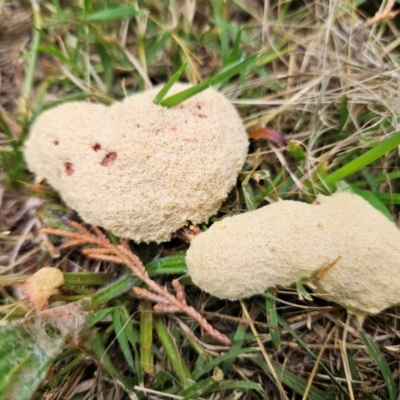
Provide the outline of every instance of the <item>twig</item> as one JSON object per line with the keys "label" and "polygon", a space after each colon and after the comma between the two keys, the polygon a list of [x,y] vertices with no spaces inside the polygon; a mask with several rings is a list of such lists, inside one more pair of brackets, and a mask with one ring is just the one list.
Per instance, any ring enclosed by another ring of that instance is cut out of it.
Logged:
{"label": "twig", "polygon": [[384,20],[388,20],[392,19],[396,16],[398,12],[392,11],[393,8],[395,4],[395,0],[388,0],[385,8],[382,12],[378,11],[375,15],[367,20],[363,23],[363,27],[366,28]]}
{"label": "twig", "polygon": [[172,294],[164,287],[162,287],[150,278],[143,264],[137,256],[131,252],[126,241],[122,240],[120,245],[113,245],[98,227],[93,227],[94,233],[89,230],[80,224],[70,221],[69,224],[76,232],[50,228],[41,229],[43,233],[62,237],[68,239],[60,246],[62,249],[71,247],[89,245],[95,246],[82,249],[82,253],[86,256],[98,260],[109,261],[127,265],[131,270],[134,275],[147,285],[147,289],[135,287],[133,290],[138,297],[155,302],[154,311],[168,313],[175,313],[180,312],[185,313],[193,319],[198,322],[205,332],[221,343],[228,346],[232,344],[230,339],[212,327],[203,316],[192,307],[187,305],[183,289],[178,280],[173,280],[172,285],[176,293],[176,297]]}

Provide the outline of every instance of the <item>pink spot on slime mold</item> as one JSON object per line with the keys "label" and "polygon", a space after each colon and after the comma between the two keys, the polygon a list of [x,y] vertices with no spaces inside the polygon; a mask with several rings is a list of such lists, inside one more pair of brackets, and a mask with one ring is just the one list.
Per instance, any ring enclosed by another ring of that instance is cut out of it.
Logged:
{"label": "pink spot on slime mold", "polygon": [[107,153],[105,157],[103,159],[101,163],[102,166],[106,166],[107,167],[112,165],[117,157],[117,153],[115,152],[109,152],[111,153]]}
{"label": "pink spot on slime mold", "polygon": [[73,165],[71,162],[65,162],[64,165],[65,172],[67,176],[71,176],[74,172]]}

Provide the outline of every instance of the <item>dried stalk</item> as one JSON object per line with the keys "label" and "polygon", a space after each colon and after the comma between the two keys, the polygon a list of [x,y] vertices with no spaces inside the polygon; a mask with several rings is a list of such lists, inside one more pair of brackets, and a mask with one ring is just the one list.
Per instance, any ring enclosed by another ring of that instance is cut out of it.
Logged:
{"label": "dried stalk", "polygon": [[48,235],[53,235],[63,237],[68,240],[60,246],[60,249],[86,245],[93,245],[97,247],[86,247],[81,252],[86,256],[98,260],[109,261],[126,265],[131,269],[133,274],[149,287],[148,289],[138,288],[133,288],[134,293],[141,298],[155,302],[154,311],[166,313],[176,313],[180,312],[185,313],[193,319],[198,322],[205,332],[221,343],[227,345],[233,344],[230,339],[212,327],[201,314],[192,307],[187,305],[183,289],[178,280],[173,280],[172,284],[176,293],[176,297],[165,288],[159,285],[150,278],[143,264],[137,256],[131,252],[126,241],[122,240],[120,245],[113,245],[98,227],[93,227],[94,233],[78,223],[70,221],[69,224],[76,232],[50,228],[42,228],[42,232]]}
{"label": "dried stalk", "polygon": [[395,0],[388,0],[386,5],[383,11],[381,12],[378,11],[375,15],[364,22],[363,27],[366,28],[384,20],[389,20],[394,18],[398,13],[397,11],[392,11],[393,8],[395,4]]}

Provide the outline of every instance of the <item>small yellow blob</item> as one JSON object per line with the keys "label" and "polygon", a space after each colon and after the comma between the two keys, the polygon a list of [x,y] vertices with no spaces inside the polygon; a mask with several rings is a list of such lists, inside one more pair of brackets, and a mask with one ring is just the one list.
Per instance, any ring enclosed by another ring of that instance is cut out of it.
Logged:
{"label": "small yellow blob", "polygon": [[58,288],[64,284],[64,277],[62,272],[56,268],[44,267],[27,279],[24,283],[20,285],[20,290],[23,296],[25,296],[35,307],[38,312],[46,308],[48,300],[50,297],[58,292]]}

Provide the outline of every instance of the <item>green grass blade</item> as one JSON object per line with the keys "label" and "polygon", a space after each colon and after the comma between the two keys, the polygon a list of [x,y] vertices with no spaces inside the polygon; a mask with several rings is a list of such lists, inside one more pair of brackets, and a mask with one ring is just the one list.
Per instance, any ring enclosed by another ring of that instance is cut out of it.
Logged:
{"label": "green grass blade", "polygon": [[267,319],[269,326],[269,330],[271,337],[272,342],[275,347],[278,351],[281,345],[281,341],[278,324],[276,305],[276,299],[274,295],[270,293],[266,293],[265,298],[266,296],[266,307]]}
{"label": "green grass blade", "polygon": [[188,388],[192,385],[194,381],[184,361],[181,357],[177,346],[173,338],[167,329],[161,315],[154,316],[154,327],[157,333],[158,337],[175,372],[184,389]]}
{"label": "green grass blade", "polygon": [[93,313],[89,318],[87,324],[88,327],[92,327],[93,326],[102,320],[109,314],[113,312],[114,308],[115,307],[109,307],[107,308],[103,308]]}
{"label": "green grass blade", "polygon": [[82,349],[87,353],[91,355],[95,358],[97,362],[103,366],[105,371],[114,379],[120,383],[128,393],[132,393],[133,383],[132,379],[122,376],[119,372],[115,367],[108,354],[101,337],[98,331],[93,331],[86,339],[81,345]]}
{"label": "green grass blade", "polygon": [[74,371],[78,367],[80,363],[84,362],[84,361],[86,357],[84,354],[80,354],[77,356],[57,373],[41,390],[42,391],[48,390],[49,388],[53,388],[60,384],[66,376]]}
{"label": "green grass blade", "polygon": [[[371,178],[375,183],[384,182],[400,178],[400,171],[393,171],[395,172],[390,172],[376,176],[371,177]],[[368,183],[370,183],[365,180],[360,180],[358,181],[353,183],[352,185],[357,187],[364,186]]]}
{"label": "green grass blade", "polygon": [[216,379],[212,376],[212,377],[207,378],[198,382],[197,382],[186,389],[180,392],[179,395],[183,397],[185,400],[188,399],[197,399],[208,394],[212,391],[212,389],[216,387],[217,383]]}
{"label": "green grass blade", "polygon": [[246,207],[247,210],[250,211],[254,210],[257,208],[254,194],[250,183],[249,182],[243,185],[242,186],[242,191]]}
{"label": "green grass blade", "polygon": [[219,373],[218,368],[215,374],[212,376],[198,382],[191,386],[187,389],[178,394],[185,399],[196,399],[210,394],[213,392],[225,390],[231,390],[242,391],[255,390],[264,393],[264,390],[260,384],[254,382],[248,381],[241,381],[225,380],[219,381],[218,377]]}
{"label": "green grass blade", "polygon": [[70,211],[67,207],[56,203],[48,203],[38,208],[37,213],[40,218],[45,225],[52,228],[70,231],[74,231],[72,227],[68,225],[66,216],[67,217]]}
{"label": "green grass blade", "polygon": [[324,180],[327,183],[333,183],[339,181],[356,172],[360,170],[366,166],[400,145],[400,132],[397,132],[389,138],[378,144],[373,148],[342,167],[330,174],[325,177]]}
{"label": "green grass blade", "polygon": [[258,348],[250,347],[248,348],[240,348],[236,350],[230,351],[223,355],[219,356],[208,362],[203,364],[201,367],[197,368],[196,372],[192,374],[194,378],[197,381],[206,373],[212,370],[219,365],[219,364],[228,360],[234,359],[244,354],[252,353],[256,353],[260,350]]}
{"label": "green grass blade", "polygon": [[100,306],[106,303],[110,300],[128,291],[141,282],[139,279],[131,275],[120,279],[103,289],[97,292],[92,298],[92,303],[94,307]]}
{"label": "green grass blade", "polygon": [[184,63],[178,70],[178,71],[173,74],[171,78],[167,81],[161,89],[156,96],[153,101],[154,104],[160,104],[168,92],[171,88],[178,80],[184,71],[188,63]]}
{"label": "green grass blade", "polygon": [[207,80],[207,81],[200,83],[196,85],[164,99],[160,104],[163,106],[170,108],[180,104],[181,103],[186,100],[205,90],[210,86],[211,86],[210,80]]}
{"label": "green grass blade", "polygon": [[103,21],[101,22],[107,21],[124,19],[136,16],[140,14],[136,7],[130,6],[121,6],[107,10],[103,10],[89,14],[85,17],[87,21]]}
{"label": "green grass blade", "polygon": [[[302,346],[311,357],[316,361],[317,357],[300,337],[291,327],[281,316],[277,315],[277,319],[279,324],[283,326]],[[326,373],[330,378],[332,383],[336,386],[345,397],[346,399],[351,398],[346,390],[339,382],[326,366],[321,362],[320,365],[321,367]]]}
{"label": "green grass blade", "polygon": [[6,121],[1,110],[0,111],[0,126],[7,137],[11,142],[11,146],[15,140],[14,134]]}
{"label": "green grass blade", "polygon": [[112,280],[112,275],[107,273],[97,272],[99,273],[89,272],[79,272],[77,273],[64,273],[64,277],[65,285],[78,286],[88,286],[86,285],[100,286],[110,284]]}
{"label": "green grass blade", "polygon": [[142,300],[140,310],[141,310],[140,325],[140,350],[141,368],[143,372],[150,375],[154,375],[154,365],[152,349],[153,337],[153,311],[152,304],[146,300]]}
{"label": "green grass blade", "polygon": [[138,350],[137,348],[140,343],[140,333],[133,325],[130,314],[125,306],[120,306],[119,309],[122,323],[125,328],[126,337],[130,343],[133,350],[135,356],[134,361],[134,368],[132,372],[134,372],[137,379],[140,385],[143,385],[144,380],[142,371],[141,366],[141,362]]}
{"label": "green grass blade", "polygon": [[345,128],[349,118],[348,99],[348,97],[345,93],[342,97],[340,110],[339,111],[339,124],[337,128],[337,130],[340,134]]}
{"label": "green grass blade", "polygon": [[29,53],[30,53],[29,61],[26,68],[25,73],[22,90],[22,95],[25,100],[29,99],[34,81],[34,78],[36,70],[38,54],[38,47],[40,43],[40,36],[42,21],[40,10],[38,3],[32,1],[32,10],[34,19],[34,31],[33,29],[31,44]]}
{"label": "green grass blade", "polygon": [[306,158],[307,156],[303,146],[293,141],[289,141],[288,144],[288,150],[290,154],[294,159],[295,160],[297,165],[301,164]]}
{"label": "green grass blade", "polygon": [[67,63],[68,61],[68,57],[62,52],[54,46],[47,46],[41,45],[37,47],[37,51],[41,53],[46,53],[51,55],[57,58],[63,62]]}
{"label": "green grass blade", "polygon": [[[227,354],[228,356],[233,354],[239,352],[244,342],[246,333],[246,325],[242,324],[239,324],[237,330],[233,339],[233,344],[230,348]],[[226,360],[223,363],[221,368],[224,373],[225,375],[231,367],[234,361],[235,357],[231,356]]]}
{"label": "green grass blade", "polygon": [[363,328],[361,331],[361,336],[363,341],[367,348],[368,352],[378,367],[386,384],[389,395],[389,400],[398,400],[398,392],[396,384],[394,380],[393,375],[382,353],[377,345],[366,333]]}
{"label": "green grass blade", "polygon": [[372,192],[378,192],[379,190],[379,185],[375,182],[373,174],[371,173],[369,169],[363,169],[361,172],[367,184]]}
{"label": "green grass blade", "polygon": [[373,178],[375,182],[382,182],[386,181],[390,179],[399,179],[400,177],[400,171],[392,171],[394,172],[389,172],[385,174],[380,175]]}
{"label": "green grass blade", "polygon": [[146,269],[150,276],[160,275],[181,274],[187,274],[187,267],[185,261],[185,254],[177,254],[172,256],[163,258],[150,262],[146,264]]}
{"label": "green grass blade", "polygon": [[375,197],[384,203],[385,204],[387,204],[400,205],[400,193],[374,193]]}
{"label": "green grass blade", "polygon": [[99,42],[94,44],[94,48],[95,48],[97,53],[100,57],[101,62],[103,69],[104,80],[106,84],[107,90],[109,92],[111,92],[113,88],[113,82],[114,74],[113,61],[109,55],[108,52],[107,47],[102,44],[102,43]]}
{"label": "green grass blade", "polygon": [[131,369],[134,370],[135,368],[134,360],[130,349],[125,329],[126,325],[126,321],[122,322],[120,310],[117,306],[112,313],[113,323],[114,328],[118,342],[126,360]]}
{"label": "green grass blade", "polygon": [[150,276],[161,275],[167,275],[186,274],[187,270],[185,259],[185,254],[176,254],[176,255],[168,257],[161,258],[157,260],[150,262],[146,264],[146,269]]}
{"label": "green grass blade", "polygon": [[[273,367],[277,375],[280,379],[283,384],[291,389],[296,393],[303,396],[307,386],[307,381],[295,374],[283,368],[278,363],[272,362]],[[321,390],[313,386],[310,387],[307,397],[307,400],[335,400],[339,398],[336,397],[327,392]],[[250,360],[258,365],[265,371],[269,374],[271,373],[268,365],[266,361],[260,357],[255,358],[251,358]]]}
{"label": "green grass blade", "polygon": [[218,33],[220,45],[220,49],[223,62],[225,64],[228,57],[229,51],[229,43],[227,31],[227,28],[229,28],[226,23],[226,16],[223,14],[226,14],[227,3],[224,1],[213,0],[211,3],[214,13],[214,18],[216,30]]}
{"label": "green grass blade", "polygon": [[219,390],[233,390],[242,391],[255,390],[264,393],[264,391],[263,387],[259,384],[255,382],[249,381],[241,381],[226,380],[219,382],[216,389]]}
{"label": "green grass blade", "polygon": [[169,97],[160,102],[161,105],[170,108],[175,106],[206,89],[212,85],[217,85],[222,83],[226,81],[232,77],[246,70],[250,65],[254,63],[259,56],[259,54],[254,54],[238,64],[231,67],[226,70],[221,72],[201,83]]}
{"label": "green grass blade", "polygon": [[121,306],[120,308],[120,312],[121,318],[126,330],[127,337],[132,346],[134,347],[140,342],[140,338],[139,334],[136,329],[133,328],[133,323],[132,325],[131,317],[126,307],[125,306]]}
{"label": "green grass blade", "polygon": [[171,37],[171,32],[170,30],[166,30],[159,39],[158,37],[156,41],[156,42],[149,47],[146,53],[146,63],[149,64],[156,58],[159,53],[163,51]]}
{"label": "green grass blade", "polygon": [[239,29],[236,35],[234,45],[226,61],[226,65],[230,65],[236,62],[239,60],[241,52],[241,46],[240,48],[242,34],[243,30]]}

